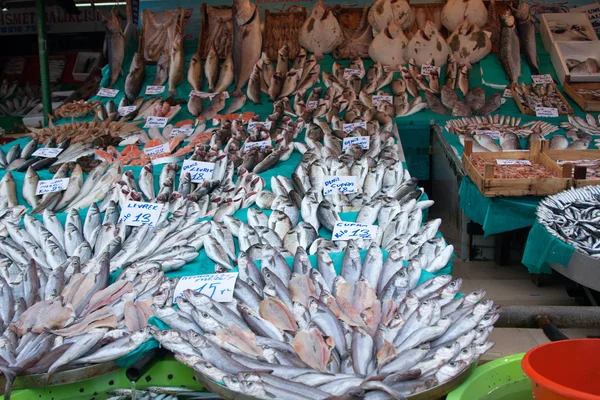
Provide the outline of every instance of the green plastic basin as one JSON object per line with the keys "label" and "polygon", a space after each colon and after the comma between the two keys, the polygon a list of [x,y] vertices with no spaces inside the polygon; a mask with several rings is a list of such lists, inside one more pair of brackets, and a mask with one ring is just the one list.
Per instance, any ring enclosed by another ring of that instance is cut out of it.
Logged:
{"label": "green plastic basin", "polygon": [[506,357],[503,357],[478,367],[464,383],[453,391],[447,395],[447,400],[469,400],[473,399],[488,400],[529,400],[533,399],[530,379],[524,373],[521,367],[521,361],[525,354],[524,352]]}

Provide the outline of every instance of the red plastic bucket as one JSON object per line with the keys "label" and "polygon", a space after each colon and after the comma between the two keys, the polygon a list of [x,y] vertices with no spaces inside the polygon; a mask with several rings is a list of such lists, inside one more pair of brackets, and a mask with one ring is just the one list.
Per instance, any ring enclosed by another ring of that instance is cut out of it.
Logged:
{"label": "red plastic bucket", "polygon": [[548,343],[534,348],[525,355],[522,362],[522,367],[525,374],[531,379],[534,397],[537,400],[560,400],[565,399],[588,400],[600,400],[600,339],[575,339]]}

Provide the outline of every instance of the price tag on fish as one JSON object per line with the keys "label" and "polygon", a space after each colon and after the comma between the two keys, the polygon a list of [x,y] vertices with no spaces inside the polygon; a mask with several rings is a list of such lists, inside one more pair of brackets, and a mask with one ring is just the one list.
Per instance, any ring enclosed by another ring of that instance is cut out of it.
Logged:
{"label": "price tag on fish", "polygon": [[174,128],[171,132],[170,136],[171,138],[176,137],[180,135],[185,135],[185,137],[189,137],[194,131],[194,128],[190,127],[182,127],[180,128]]}
{"label": "price tag on fish", "polygon": [[146,119],[146,124],[145,122],[144,128],[148,128],[152,127],[163,128],[167,125],[168,121],[167,117],[148,116]]}
{"label": "price tag on fish", "polygon": [[70,178],[61,178],[63,179],[42,180],[38,181],[38,184],[36,190],[36,195],[42,195],[48,193],[57,192],[66,190]]}
{"label": "price tag on fish", "polygon": [[325,176],[323,194],[327,195],[335,191],[338,191],[342,193],[357,193],[357,176]]}
{"label": "price tag on fish", "polygon": [[343,78],[346,80],[350,79],[350,78],[355,76],[360,77],[363,73],[363,71],[359,69],[350,69],[346,68],[344,71]]}
{"label": "price tag on fish", "polygon": [[211,274],[191,276],[185,276],[180,278],[174,290],[173,303],[176,303],[177,299],[183,296],[183,292],[189,289],[196,292],[199,292],[218,302],[228,302],[232,301],[234,288],[238,273],[227,273]]}
{"label": "price tag on fish", "polygon": [[146,87],[145,95],[156,95],[161,94],[164,92],[165,88],[165,86],[159,86],[151,85]]}
{"label": "price tag on fish", "polygon": [[504,159],[497,159],[496,161],[497,165],[509,166],[512,165],[526,165],[530,166],[532,165],[530,161],[528,160],[524,160]]}
{"label": "price tag on fish", "polygon": [[534,84],[541,84],[552,83],[554,82],[552,76],[549,74],[544,74],[542,75],[531,75],[532,80]]}
{"label": "price tag on fish", "polygon": [[[212,93],[192,90],[190,93],[190,96],[195,96],[200,97],[204,99],[208,99],[211,100],[219,93]],[[225,99],[229,99],[230,97],[228,92],[221,92],[225,95],[224,96]]]}
{"label": "price tag on fish", "polygon": [[319,103],[319,101],[311,101],[306,104],[306,108],[309,110],[314,110],[318,107]]}
{"label": "price tag on fish", "polygon": [[182,173],[189,172],[191,177],[191,182],[197,183],[201,183],[211,178],[214,170],[215,164],[213,163],[203,162],[191,160],[185,160],[182,167]]}
{"label": "price tag on fish", "polygon": [[119,107],[118,110],[119,115],[124,116],[126,116],[130,114],[136,110],[136,106],[125,106],[123,107]]}
{"label": "price tag on fish", "polygon": [[144,149],[144,153],[149,156],[151,156],[170,153],[170,146],[168,142],[161,145],[147,148]]}
{"label": "price tag on fish", "polygon": [[393,97],[388,95],[373,95],[372,98],[372,102],[375,107],[380,106],[378,105],[382,102],[387,102],[391,104],[393,103]]}
{"label": "price tag on fish", "polygon": [[253,121],[248,123],[248,131],[250,132],[256,130],[258,126],[263,126],[265,129],[270,130],[272,125],[272,121],[268,121],[262,122]]}
{"label": "price tag on fish", "polygon": [[490,136],[493,139],[499,139],[500,137],[500,133],[499,131],[487,130],[475,130],[475,134],[481,134]]}
{"label": "price tag on fish", "polygon": [[437,72],[439,76],[440,68],[440,67],[432,65],[422,65],[421,70],[421,75],[426,76],[430,75],[432,71],[437,71]]}
{"label": "price tag on fish", "polygon": [[360,146],[363,150],[367,150],[369,149],[370,141],[370,137],[368,136],[359,136],[357,137],[352,137],[344,138],[343,141],[343,151],[344,151],[349,147],[355,144]]}
{"label": "price tag on fish", "polygon": [[123,221],[127,226],[136,226],[147,225],[151,227],[155,226],[160,216],[164,204],[156,203],[149,203],[133,201],[128,201],[122,210],[119,218],[119,222]]}
{"label": "price tag on fish", "polygon": [[538,117],[543,117],[547,118],[552,117],[559,117],[558,109],[557,108],[545,107],[536,107],[535,109],[537,118]]}
{"label": "price tag on fish", "polygon": [[248,152],[251,148],[257,147],[260,149],[262,149],[266,147],[273,145],[272,144],[270,140],[264,140],[266,141],[252,142],[246,142],[244,148],[244,152]]}
{"label": "price tag on fish", "polygon": [[508,98],[513,98],[512,91],[509,89],[505,89],[504,92],[503,97]]}
{"label": "price tag on fish", "polygon": [[377,226],[357,223],[347,222],[338,222],[334,227],[332,235],[332,241],[342,240],[361,239],[366,239],[366,240],[375,238],[377,234]]}
{"label": "price tag on fish", "polygon": [[32,154],[34,156],[48,158],[54,158],[58,156],[63,150],[62,148],[41,148],[37,150]]}
{"label": "price tag on fish", "polygon": [[345,133],[349,133],[353,132],[356,128],[361,128],[366,129],[367,125],[365,121],[360,121],[360,122],[345,124],[343,124],[343,130]]}
{"label": "price tag on fish", "polygon": [[102,88],[97,92],[97,96],[101,97],[105,97],[114,98],[119,92],[120,91],[116,89]]}

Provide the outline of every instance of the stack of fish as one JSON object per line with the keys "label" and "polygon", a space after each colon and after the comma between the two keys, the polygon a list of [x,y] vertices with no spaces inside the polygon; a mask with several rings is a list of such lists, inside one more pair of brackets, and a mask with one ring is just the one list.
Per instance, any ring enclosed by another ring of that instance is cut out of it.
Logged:
{"label": "stack of fish", "polygon": [[114,144],[116,145],[124,138],[138,131],[139,129],[139,122],[114,121],[108,118],[102,121],[96,118],[90,122],[74,122],[69,124],[55,125],[50,121],[48,127],[40,128],[27,127],[31,132],[31,136],[41,144],[48,144],[53,139],[57,144],[69,139],[71,144],[79,142],[103,144],[105,146]]}
{"label": "stack of fish", "polygon": [[548,197],[542,200],[536,211],[539,223],[547,229],[549,233],[564,242],[571,245],[578,251],[600,260],[600,225],[598,221],[600,217],[600,186],[587,186],[581,188],[571,189]]}
{"label": "stack of fish", "polygon": [[514,91],[517,95],[514,101],[519,101],[527,113],[536,114],[536,107],[546,107],[557,108],[559,115],[569,115],[569,105],[561,97],[555,85],[550,83],[544,84],[537,84],[527,85],[523,83],[520,85],[514,85]]}
{"label": "stack of fish", "polygon": [[594,136],[600,136],[600,114],[597,119],[591,114],[586,114],[585,119],[581,117],[577,116],[568,116],[568,122],[561,122],[560,127],[565,129],[572,130],[580,131],[588,134]]}
{"label": "stack of fish", "polygon": [[455,90],[447,85],[444,85],[441,90],[441,103],[433,93],[425,92],[425,96],[429,109],[441,115],[448,115],[464,117],[469,117],[475,114],[479,114],[485,116],[495,111],[501,107],[503,101],[501,92],[499,91],[486,100],[486,95],[484,89],[480,86],[474,87],[464,94],[463,100],[460,100]]}
{"label": "stack of fish", "polygon": [[111,396],[106,400],[172,400],[195,399],[214,400],[219,399],[219,397],[210,395],[210,393],[197,391],[181,387],[161,387],[150,387],[144,390],[132,389],[116,389],[107,391],[106,393]]}
{"label": "stack of fish", "polygon": [[[26,229],[20,228],[12,213],[2,217],[3,231],[8,231],[8,237],[2,237],[0,244],[2,249],[0,289],[2,293],[0,350],[3,361],[0,368],[7,381],[5,398],[9,398],[13,380],[21,374],[47,374],[47,378],[57,371],[67,370],[90,364],[104,363],[130,354],[152,337],[146,322],[152,315],[151,304],[163,305],[171,296],[173,281],[168,280],[153,263],[142,263],[138,269],[109,286],[110,255],[108,251],[98,252],[91,268],[85,268],[80,257],[73,255],[67,258],[62,246],[63,241],[69,254],[71,249],[74,225],[70,223],[64,237],[55,229],[61,225],[54,215],[45,226],[29,216],[24,217]],[[78,214],[73,223],[80,222]],[[44,248],[47,258],[40,254]]]}
{"label": "stack of fish", "polygon": [[258,268],[251,260],[240,264],[233,302],[219,303],[200,293],[187,290],[176,301],[179,308],[153,306],[154,314],[172,329],[168,330],[153,330],[152,334],[162,346],[175,353],[176,359],[216,382],[222,382],[232,391],[263,399],[277,398],[322,399],[359,392],[370,398],[401,398],[442,384],[464,371],[494,344],[487,340],[498,317],[497,308],[491,300],[482,300],[486,291],[477,291],[463,297],[455,298],[462,281],[445,274],[427,279],[419,266],[403,267],[403,260],[389,255],[386,261],[377,245],[370,248],[363,262],[356,246],[349,242],[339,276],[327,252],[319,253],[318,268],[313,267],[304,252],[298,252],[292,268],[284,261],[276,261]]}
{"label": "stack of fish", "polygon": [[277,61],[275,67],[265,52],[254,66],[248,85],[247,94],[250,99],[256,104],[260,104],[261,91],[265,93],[269,96],[270,101],[290,96],[296,93],[304,94],[309,89],[315,85],[319,78],[320,71],[320,67],[314,55],[308,57],[306,50],[301,48],[295,58],[290,68],[289,50],[286,44],[279,50]]}

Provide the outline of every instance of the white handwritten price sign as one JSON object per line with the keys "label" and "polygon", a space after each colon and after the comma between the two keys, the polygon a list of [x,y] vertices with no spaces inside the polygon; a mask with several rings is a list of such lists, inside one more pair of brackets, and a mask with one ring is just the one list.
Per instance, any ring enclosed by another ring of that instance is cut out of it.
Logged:
{"label": "white handwritten price sign", "polygon": [[361,128],[366,129],[367,125],[365,121],[360,121],[360,122],[345,124],[343,124],[343,130],[345,133],[349,133],[353,132],[356,128]]}
{"label": "white handwritten price sign", "polygon": [[357,193],[357,176],[325,176],[323,194],[326,195],[330,194],[335,191],[338,191],[342,193]]}
{"label": "white handwritten price sign", "polygon": [[551,118],[555,117],[559,117],[558,109],[557,108],[545,107],[537,107],[535,108],[536,116],[538,117]]}
{"label": "white handwritten price sign", "polygon": [[347,222],[338,222],[334,227],[332,235],[332,240],[335,241],[341,240],[362,239],[366,240],[375,238],[377,233],[377,226],[357,223]]}
{"label": "white handwritten price sign", "polygon": [[97,92],[97,96],[101,97],[105,97],[114,98],[119,92],[119,90],[115,89],[106,88],[102,88]]}
{"label": "white handwritten price sign", "polygon": [[[219,93],[210,93],[201,91],[197,91],[193,90],[190,92],[190,96],[195,96],[200,97],[204,99],[208,99],[211,100]],[[230,98],[229,93],[227,92],[221,92],[224,94],[224,98],[226,99]]]}
{"label": "white handwritten price sign", "polygon": [[319,101],[309,101],[306,106],[307,109],[310,110],[314,110],[318,107],[319,103]]}
{"label": "white handwritten price sign", "polygon": [[149,156],[157,155],[170,153],[170,146],[168,142],[161,145],[143,149],[145,150],[143,152]]}
{"label": "white handwritten price sign", "polygon": [[265,129],[270,130],[272,126],[272,122],[271,121],[267,121],[263,122],[251,121],[253,122],[249,122],[248,127],[248,131],[250,132],[256,130],[258,126],[263,126]]}
{"label": "white handwritten price sign", "polygon": [[50,158],[54,158],[58,156],[63,150],[62,148],[41,148],[37,150],[31,155],[38,157]]}
{"label": "white handwritten price sign", "polygon": [[244,148],[244,152],[248,152],[251,148],[257,147],[260,149],[262,149],[266,147],[273,145],[272,144],[270,140],[264,140],[266,141],[252,142],[246,142]]}
{"label": "white handwritten price sign", "polygon": [[183,296],[183,292],[189,289],[196,292],[199,292],[218,302],[228,302],[232,301],[235,284],[238,275],[237,271],[236,273],[225,273],[188,276],[181,277],[174,290],[173,303],[176,303],[177,299]]}
{"label": "white handwritten price sign", "polygon": [[48,193],[57,192],[66,190],[70,178],[61,178],[63,179],[40,180],[36,188],[36,195],[42,195]]}
{"label": "white handwritten price sign", "polygon": [[359,145],[362,149],[366,150],[369,149],[370,143],[370,137],[366,136],[359,136],[357,137],[352,137],[344,138],[343,141],[343,149],[344,151],[349,147],[353,145]]}
{"label": "white handwritten price sign", "polygon": [[499,131],[489,130],[477,130],[476,129],[475,134],[481,134],[490,136],[493,139],[499,139],[500,136],[500,132]]}
{"label": "white handwritten price sign", "polygon": [[363,71],[359,69],[350,69],[346,68],[344,71],[343,78],[347,80],[354,76],[361,77],[362,77]]}
{"label": "white handwritten price sign", "polygon": [[127,226],[136,226],[147,225],[151,227],[155,226],[160,216],[164,204],[156,203],[149,203],[133,201],[128,201],[122,210],[120,215],[119,222],[123,221]]}
{"label": "white handwritten price sign", "polygon": [[437,72],[439,76],[440,69],[441,68],[436,66],[430,65],[422,65],[421,70],[421,75],[426,76],[430,75],[432,71],[437,71]]}
{"label": "white handwritten price sign", "polygon": [[124,116],[126,116],[130,114],[136,110],[136,106],[125,106],[123,107],[119,107],[118,110],[119,115]]}
{"label": "white handwritten price sign", "polygon": [[530,161],[529,160],[525,160],[505,159],[497,159],[496,161],[497,165],[509,166],[512,165],[526,165],[530,166],[532,165]]}
{"label": "white handwritten price sign", "polygon": [[146,124],[145,122],[144,128],[149,128],[154,127],[159,128],[163,128],[167,125],[168,121],[167,117],[148,116],[146,119]]}
{"label": "white handwritten price sign", "polygon": [[213,163],[204,162],[189,160],[185,160],[182,167],[182,172],[189,172],[191,177],[191,181],[195,183],[201,183],[211,178],[214,171],[215,164]]}
{"label": "white handwritten price sign", "polygon": [[379,104],[383,102],[387,102],[391,104],[393,103],[393,97],[388,95],[373,95],[372,98],[372,102],[375,107],[379,106]]}
{"label": "white handwritten price sign", "polygon": [[553,79],[550,74],[545,74],[541,75],[531,75],[531,76],[533,83],[538,84],[554,83]]}
{"label": "white handwritten price sign", "polygon": [[165,90],[165,86],[151,85],[146,87],[145,95],[155,95],[162,94],[164,91]]}
{"label": "white handwritten price sign", "polygon": [[174,128],[171,132],[170,137],[175,137],[180,135],[181,134],[186,135],[184,136],[188,137],[194,132],[194,128],[190,127],[182,127],[180,128]]}
{"label": "white handwritten price sign", "polygon": [[512,91],[509,89],[505,89],[504,92],[503,97],[508,98],[513,98]]}

